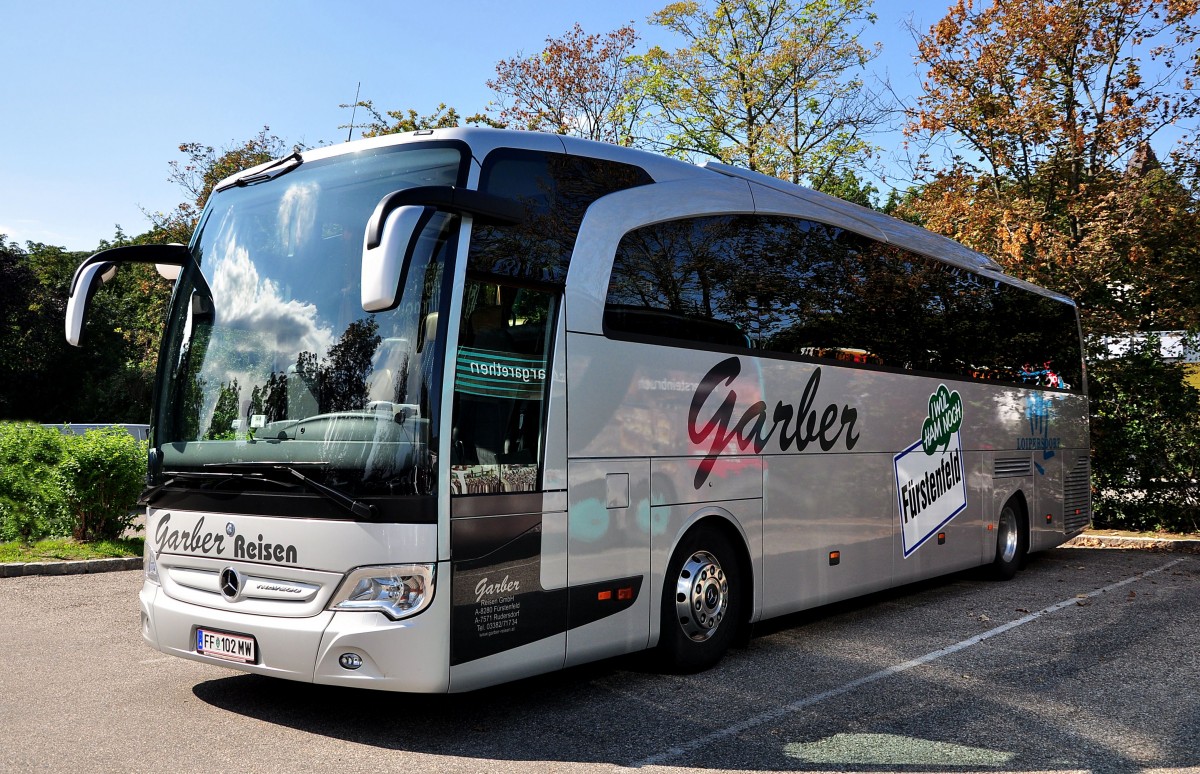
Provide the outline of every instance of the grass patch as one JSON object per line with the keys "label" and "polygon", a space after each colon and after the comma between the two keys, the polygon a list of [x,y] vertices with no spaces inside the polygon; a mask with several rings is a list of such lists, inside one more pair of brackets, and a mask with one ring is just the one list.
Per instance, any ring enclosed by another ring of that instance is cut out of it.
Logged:
{"label": "grass patch", "polygon": [[130,538],[83,543],[70,538],[52,538],[40,540],[27,545],[17,541],[0,543],[0,563],[18,563],[75,560],[90,560],[107,558],[138,557],[143,555],[144,538]]}

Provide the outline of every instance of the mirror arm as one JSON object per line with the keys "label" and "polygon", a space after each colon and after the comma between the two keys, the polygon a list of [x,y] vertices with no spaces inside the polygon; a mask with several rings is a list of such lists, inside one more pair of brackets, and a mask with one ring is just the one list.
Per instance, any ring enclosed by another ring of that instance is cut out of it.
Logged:
{"label": "mirror arm", "polygon": [[69,294],[75,293],[83,271],[87,266],[99,263],[110,263],[116,265],[124,263],[139,263],[162,264],[183,266],[190,258],[190,252],[186,246],[175,244],[166,245],[131,245],[107,249],[91,255],[81,263],[74,273],[70,287]]}
{"label": "mirror arm", "polygon": [[79,266],[72,277],[64,322],[66,340],[73,346],[79,346],[86,312],[94,293],[112,274],[121,263],[142,263],[183,266],[190,259],[190,252],[186,246],[175,244],[163,245],[132,245],[108,249],[89,256]]}
{"label": "mirror arm", "polygon": [[497,224],[516,224],[525,218],[524,207],[518,203],[499,196],[453,186],[422,186],[393,192],[384,197],[378,204],[367,225],[366,249],[374,249],[380,245],[383,231],[388,215],[400,207],[410,205],[430,207],[443,211],[460,214],[468,214]]}

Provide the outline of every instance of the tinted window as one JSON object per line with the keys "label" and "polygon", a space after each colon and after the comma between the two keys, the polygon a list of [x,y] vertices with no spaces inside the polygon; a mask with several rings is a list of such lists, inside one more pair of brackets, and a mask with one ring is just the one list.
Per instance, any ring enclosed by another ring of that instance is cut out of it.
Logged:
{"label": "tinted window", "polygon": [[734,215],[671,221],[636,230],[622,238],[614,263],[605,313],[605,332],[615,336],[679,341],[697,345],[796,356],[979,379],[1038,384],[1051,387],[1080,386],[1080,354],[1074,307],[961,268],[953,266],[825,224],[792,218]]}
{"label": "tinted window", "polygon": [[482,167],[480,189],[521,202],[525,206],[526,216],[522,223],[509,227],[479,226],[473,234],[468,266],[472,272],[560,285],[564,282],[579,226],[588,207],[599,198],[613,192],[654,182],[640,167],[592,158],[514,149],[500,149],[488,155]]}

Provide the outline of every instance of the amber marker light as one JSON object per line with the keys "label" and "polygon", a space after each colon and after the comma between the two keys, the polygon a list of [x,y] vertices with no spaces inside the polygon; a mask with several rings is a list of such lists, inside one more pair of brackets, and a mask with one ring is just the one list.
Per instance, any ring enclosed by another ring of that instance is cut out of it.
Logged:
{"label": "amber marker light", "polygon": [[608,601],[612,599],[613,595],[612,590],[599,591],[597,597],[598,601]]}
{"label": "amber marker light", "polygon": [[829,554],[829,562],[830,566],[834,566],[840,564],[840,551],[831,551]]}

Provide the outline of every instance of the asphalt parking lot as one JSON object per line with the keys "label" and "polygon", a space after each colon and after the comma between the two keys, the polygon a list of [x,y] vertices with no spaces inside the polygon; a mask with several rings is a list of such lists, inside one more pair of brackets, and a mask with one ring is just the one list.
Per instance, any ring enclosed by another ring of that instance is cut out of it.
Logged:
{"label": "asphalt parking lot", "polygon": [[715,670],[692,676],[659,676],[636,657],[610,661],[470,694],[432,697],[375,693],[276,681],[164,656],[141,644],[135,603],[141,572],[0,579],[0,765],[4,770],[413,771],[612,771],[616,770],[823,771],[1131,771],[1200,767],[1200,556],[1143,551],[1058,549],[1034,557],[1016,580],[1003,584],[957,575],[764,624],[746,647],[735,650]]}

